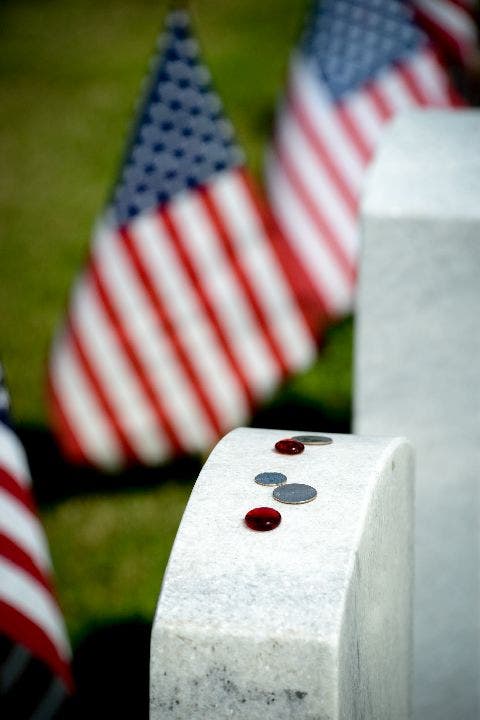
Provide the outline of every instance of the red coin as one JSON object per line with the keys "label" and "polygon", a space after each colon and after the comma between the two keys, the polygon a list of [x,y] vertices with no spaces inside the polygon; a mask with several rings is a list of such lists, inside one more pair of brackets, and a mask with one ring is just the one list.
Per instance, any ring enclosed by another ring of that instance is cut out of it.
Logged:
{"label": "red coin", "polygon": [[267,507],[259,507],[251,510],[245,515],[245,522],[250,529],[258,531],[267,531],[275,529],[281,523],[281,514],[275,509]]}
{"label": "red coin", "polygon": [[299,441],[291,439],[284,439],[279,441],[275,444],[275,448],[279,453],[292,455],[299,454],[303,452],[305,447],[303,443]]}

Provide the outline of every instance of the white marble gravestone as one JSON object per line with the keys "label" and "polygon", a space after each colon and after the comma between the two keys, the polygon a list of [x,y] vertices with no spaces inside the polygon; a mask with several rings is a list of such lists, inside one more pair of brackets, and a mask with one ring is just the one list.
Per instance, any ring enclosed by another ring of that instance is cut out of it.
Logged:
{"label": "white marble gravestone", "polygon": [[356,325],[355,432],[408,435],[416,451],[416,554],[414,715],[419,720],[475,720],[479,719],[480,657],[479,529],[480,429],[480,112],[431,111],[403,114],[387,130],[367,182],[362,211],[362,251]]}
{"label": "white marble gravestone", "polygon": [[[151,639],[150,720],[223,720],[230,717],[239,720],[403,720],[410,717],[411,642],[412,454],[406,440],[332,435],[332,445],[307,447],[300,456],[279,455],[273,448],[275,442],[294,433],[281,431],[240,428],[227,435],[214,449],[196,482],[175,541],[157,607]],[[310,484],[319,491],[316,499],[305,505],[284,505],[272,499],[272,488],[256,485],[253,477],[264,471],[282,471],[289,481]],[[246,527],[243,517],[251,508],[270,506],[282,512],[282,523],[272,531],[258,533]]]}

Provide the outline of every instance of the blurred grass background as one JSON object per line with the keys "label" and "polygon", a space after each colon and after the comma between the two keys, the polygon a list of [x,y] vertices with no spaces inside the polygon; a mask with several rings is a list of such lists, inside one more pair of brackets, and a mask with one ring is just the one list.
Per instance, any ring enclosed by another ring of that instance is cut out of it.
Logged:
{"label": "blurred grass background", "polygon": [[[0,5],[0,155],[2,162],[0,181],[0,352],[12,396],[14,417],[30,458],[40,509],[52,550],[59,594],[74,647],[79,650],[98,629],[132,620],[150,624],[171,544],[200,463],[198,459],[153,471],[114,478],[79,472],[61,463],[47,429],[43,395],[45,363],[53,332],[64,310],[70,288],[86,254],[93,221],[101,209],[115,177],[138,94],[168,5],[156,0],[4,0]],[[271,132],[275,103],[282,87],[290,51],[300,33],[308,0],[192,0],[190,5],[205,58],[256,177],[261,182],[262,155]],[[307,372],[291,380],[253,420],[255,425],[327,430],[348,430],[350,414],[351,321],[330,329],[317,364]]]}

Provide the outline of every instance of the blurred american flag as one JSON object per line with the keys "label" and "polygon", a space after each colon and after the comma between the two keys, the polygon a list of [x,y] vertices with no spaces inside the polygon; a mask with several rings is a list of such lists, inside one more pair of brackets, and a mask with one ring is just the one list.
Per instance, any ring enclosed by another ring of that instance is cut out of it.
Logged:
{"label": "blurred american flag", "polygon": [[0,367],[0,709],[2,718],[35,718],[48,720],[56,715],[72,688],[70,669],[70,650],[62,615],[53,591],[50,556],[44,532],[36,512],[31,492],[31,480],[24,450],[10,423],[8,394],[3,381],[3,373]]}
{"label": "blurred american flag", "polygon": [[[400,0],[323,0],[315,3],[302,42],[292,57],[286,96],[279,109],[274,143],[266,164],[267,185],[273,211],[299,265],[303,267],[316,291],[318,301],[328,316],[339,316],[351,310],[357,270],[358,252],[358,206],[365,174],[386,123],[397,113],[412,107],[455,107],[464,103],[455,91],[439,58],[441,53],[455,49],[456,57],[467,60],[476,49],[477,37],[472,15],[472,3],[443,0],[418,0],[414,3]],[[419,25],[433,33],[430,38]]]}
{"label": "blurred american flag", "polygon": [[203,63],[186,12],[171,12],[118,180],[110,203],[95,232],[90,261],[73,292],[66,324],[55,340],[49,367],[49,396],[54,426],[61,445],[72,460],[116,469],[131,461],[154,465],[180,452],[205,451],[222,433],[246,421],[254,405],[269,396],[286,374],[307,366],[315,356],[315,337],[322,316],[304,268],[295,266],[290,248],[284,243],[245,170],[242,153]]}

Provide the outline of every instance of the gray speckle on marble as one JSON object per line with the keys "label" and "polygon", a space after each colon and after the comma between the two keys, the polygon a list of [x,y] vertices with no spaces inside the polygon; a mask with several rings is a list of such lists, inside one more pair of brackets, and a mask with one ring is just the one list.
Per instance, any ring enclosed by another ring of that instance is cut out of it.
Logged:
{"label": "gray speckle on marble", "polygon": [[276,457],[275,470],[288,475],[294,470],[299,483],[322,478],[322,500],[297,507],[282,505],[282,522],[274,532],[255,533],[246,528],[242,518],[251,507],[268,505],[272,489],[251,482],[260,469],[271,464],[271,447],[292,432],[241,428],[230,433],[214,448],[195,485],[176,538],[160,594],[151,638],[150,720],[361,720],[404,720],[408,718],[411,663],[411,605],[412,459],[409,445],[403,439],[371,438],[336,435],[328,453],[316,452]]}
{"label": "gray speckle on marble", "polygon": [[479,505],[478,477],[480,465],[480,112],[418,111],[399,116],[387,130],[367,181],[362,210],[362,243],[356,325],[355,376],[355,429],[357,433],[407,435],[415,446],[417,462],[416,493],[416,555],[414,716],[419,720],[478,720],[480,679],[480,618]]}

